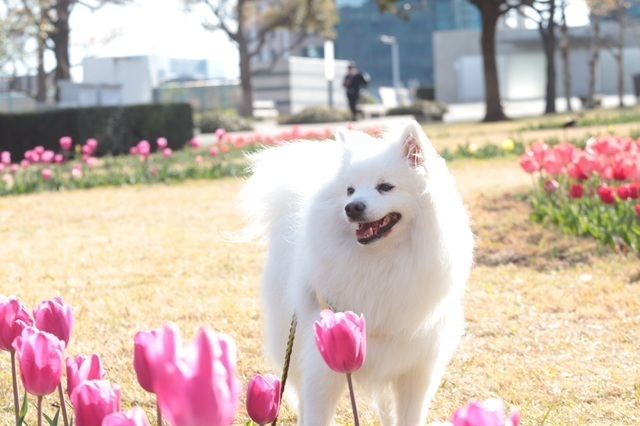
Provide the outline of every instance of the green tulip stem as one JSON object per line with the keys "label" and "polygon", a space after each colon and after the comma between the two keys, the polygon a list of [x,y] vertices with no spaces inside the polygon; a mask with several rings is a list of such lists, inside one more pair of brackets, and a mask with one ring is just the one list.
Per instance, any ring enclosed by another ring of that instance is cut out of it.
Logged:
{"label": "green tulip stem", "polygon": [[351,401],[354,418],[354,426],[359,426],[359,421],[356,403],[352,380],[351,375],[351,373],[346,373],[349,390]]}
{"label": "green tulip stem", "polygon": [[42,426],[42,406],[43,396],[39,395],[37,399],[37,424],[38,426]]}
{"label": "green tulip stem", "polygon": [[17,377],[16,360],[16,356],[15,351],[10,351],[11,357],[12,376],[12,380],[14,399],[14,408],[15,412],[16,424],[19,424],[20,418],[20,402],[18,392]]}
{"label": "green tulip stem", "polygon": [[66,404],[62,387],[62,382],[60,382],[58,386],[58,390],[60,401],[60,408],[62,413],[63,421],[63,422],[65,426],[69,426],[68,417],[66,409]]}
{"label": "green tulip stem", "polygon": [[158,426],[162,426],[163,425],[162,416],[161,410],[156,396],[157,419],[157,424]]}

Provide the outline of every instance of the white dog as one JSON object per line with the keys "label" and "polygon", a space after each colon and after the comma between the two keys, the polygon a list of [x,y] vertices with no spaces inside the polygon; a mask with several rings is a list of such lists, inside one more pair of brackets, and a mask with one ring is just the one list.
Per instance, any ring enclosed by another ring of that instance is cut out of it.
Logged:
{"label": "white dog", "polygon": [[266,327],[266,349],[275,361],[282,366],[292,314],[297,314],[298,323],[289,376],[299,398],[299,424],[307,426],[329,425],[346,385],[345,376],[331,371],[325,364],[314,342],[313,324],[319,317],[321,306],[326,304],[336,311],[350,311],[364,315],[367,325],[367,355],[363,367],[354,374],[357,397],[366,393],[373,397],[383,425],[423,425],[431,401],[463,331],[462,294],[472,265],[473,239],[468,216],[451,175],[417,122],[410,122],[380,139],[361,132],[339,129],[335,141],[302,141],[264,150],[252,156],[252,174],[241,194],[250,214],[250,228],[262,232],[268,243],[268,256],[264,270],[262,288]]}

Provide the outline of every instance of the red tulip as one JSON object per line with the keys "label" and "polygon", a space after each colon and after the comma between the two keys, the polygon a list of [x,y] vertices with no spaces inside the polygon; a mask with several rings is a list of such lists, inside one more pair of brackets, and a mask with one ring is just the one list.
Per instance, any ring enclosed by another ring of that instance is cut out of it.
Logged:
{"label": "red tulip", "polygon": [[636,218],[640,218],[640,204],[636,204],[634,208],[635,210]]}
{"label": "red tulip", "polygon": [[602,202],[606,204],[615,204],[616,202],[614,195],[614,193],[613,188],[606,186],[602,185],[597,188],[597,190],[598,194]]}
{"label": "red tulip", "polygon": [[71,306],[64,303],[61,297],[55,297],[51,300],[42,301],[34,311],[35,326],[39,329],[52,334],[65,343],[65,347],[68,346],[72,327],[74,322],[73,312]]}
{"label": "red tulip", "polygon": [[451,421],[453,426],[518,426],[520,422],[520,416],[518,410],[513,410],[507,418],[504,413],[504,405],[502,400],[497,398],[492,398],[484,401],[471,400],[467,405],[459,409],[454,413]]}
{"label": "red tulip", "polygon": [[61,380],[63,360],[63,342],[53,335],[27,326],[20,336],[15,339],[13,343],[20,368],[20,374],[25,389],[28,393],[39,396],[48,395],[55,391]]}
{"label": "red tulip", "polygon": [[19,300],[13,297],[6,297],[0,294],[0,350],[12,352],[14,351],[12,344],[15,339],[22,334],[23,328],[33,325],[33,319],[26,309]]}
{"label": "red tulip", "polygon": [[281,384],[279,379],[269,373],[264,376],[256,375],[249,381],[246,398],[246,405],[247,411],[251,419],[260,425],[270,424],[276,419],[280,405],[280,398]]}
{"label": "red tulip", "polygon": [[335,313],[325,308],[321,313],[321,319],[314,323],[315,340],[318,348],[326,364],[333,370],[340,373],[350,373],[360,369],[366,357],[366,326],[364,317],[359,317],[351,311]]}
{"label": "red tulip", "polygon": [[148,392],[155,393],[153,389],[152,374],[148,355],[158,338],[160,330],[152,330],[148,332],[142,331],[137,333],[134,337],[134,354],[133,361],[134,369],[136,373],[138,381],[142,388]]}
{"label": "red tulip", "polygon": [[235,376],[234,369],[236,354],[235,344],[231,338],[222,334],[217,334],[207,329],[201,329],[192,343],[186,348],[179,347],[179,333],[175,325],[168,325],[162,330],[160,338],[153,350],[148,353],[153,377],[153,386],[162,412],[170,424],[196,426],[228,426],[233,420],[238,402],[238,398],[241,387]]}
{"label": "red tulip", "polygon": [[583,196],[584,192],[584,188],[579,184],[571,184],[569,194],[571,198],[580,198]]}
{"label": "red tulip", "polygon": [[104,418],[111,413],[116,413],[120,411],[120,388],[117,386],[112,386],[108,381],[102,380],[85,380],[75,388],[70,398],[76,414],[76,426],[101,426]]}
{"label": "red tulip", "polygon": [[121,412],[108,414],[102,421],[101,426],[149,426],[149,421],[144,411],[139,407],[134,407],[126,412]]}
{"label": "red tulip", "polygon": [[67,384],[67,393],[70,397],[74,390],[81,382],[89,380],[103,380],[106,374],[102,366],[100,358],[97,354],[93,354],[88,357],[83,355],[79,355],[74,358],[67,358],[65,362],[66,366]]}
{"label": "red tulip", "polygon": [[629,185],[621,185],[616,188],[616,193],[618,197],[622,200],[630,199],[630,189]]}
{"label": "red tulip", "polygon": [[629,184],[629,197],[632,199],[638,199],[640,195],[640,182],[634,182]]}

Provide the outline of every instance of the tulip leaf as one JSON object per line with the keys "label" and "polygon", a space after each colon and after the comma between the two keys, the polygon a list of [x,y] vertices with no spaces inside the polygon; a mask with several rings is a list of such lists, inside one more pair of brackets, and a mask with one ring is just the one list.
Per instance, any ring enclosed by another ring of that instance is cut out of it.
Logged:
{"label": "tulip leaf", "polygon": [[19,412],[19,417],[18,421],[17,426],[22,426],[28,410],[27,392],[25,391],[24,395],[23,396],[23,401],[22,406]]}
{"label": "tulip leaf", "polygon": [[52,419],[45,414],[43,412],[43,416],[50,426],[56,426],[58,425],[60,410],[60,408],[59,407],[55,415]]}

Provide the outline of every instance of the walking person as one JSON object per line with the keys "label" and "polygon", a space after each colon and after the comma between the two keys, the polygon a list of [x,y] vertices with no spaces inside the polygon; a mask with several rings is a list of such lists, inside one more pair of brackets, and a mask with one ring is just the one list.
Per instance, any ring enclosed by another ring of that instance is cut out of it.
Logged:
{"label": "walking person", "polygon": [[353,121],[357,121],[357,105],[361,89],[367,87],[369,80],[368,74],[359,72],[357,68],[353,63],[348,66],[348,72],[344,79],[343,84],[346,90],[346,94],[348,99],[349,107],[351,111]]}

